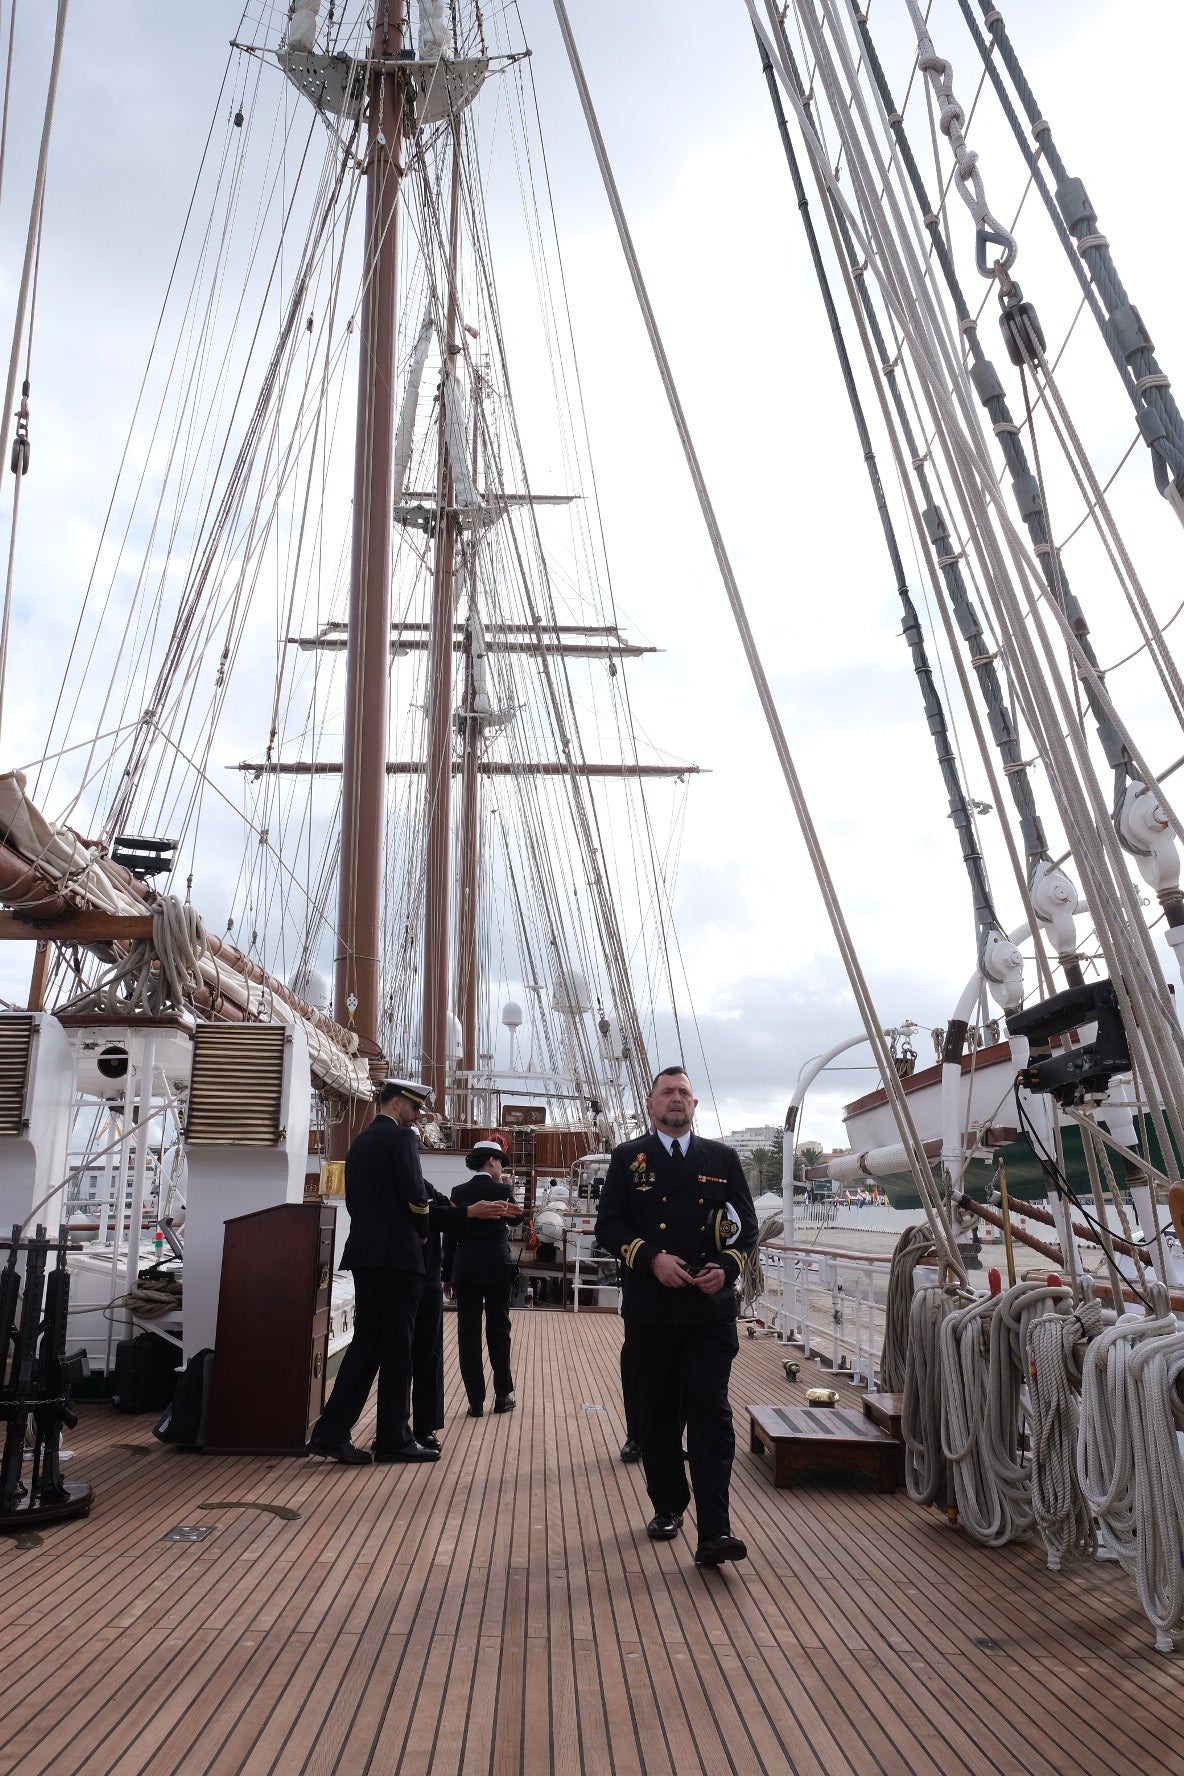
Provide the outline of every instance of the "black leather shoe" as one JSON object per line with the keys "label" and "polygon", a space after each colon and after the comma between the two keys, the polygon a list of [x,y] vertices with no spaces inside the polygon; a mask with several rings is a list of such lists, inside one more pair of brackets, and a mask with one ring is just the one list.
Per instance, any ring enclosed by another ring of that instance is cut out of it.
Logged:
{"label": "black leather shoe", "polygon": [[682,1513],[657,1513],[647,1525],[647,1534],[652,1540],[659,1541],[669,1540],[676,1537],[683,1523]]}
{"label": "black leather shoe", "polygon": [[696,1564],[702,1566],[718,1566],[728,1561],[739,1561],[747,1558],[747,1546],[741,1539],[731,1534],[723,1534],[699,1541],[694,1557]]}
{"label": "black leather shoe", "polygon": [[307,1448],[307,1453],[336,1461],[344,1465],[358,1466],[370,1464],[372,1458],[369,1452],[353,1445],[348,1439],[336,1444],[318,1439],[310,1439]]}
{"label": "black leather shoe", "polygon": [[470,1404],[467,1410],[467,1416],[471,1418],[479,1417],[483,1415],[483,1404],[474,1405]]}
{"label": "black leather shoe", "polygon": [[642,1451],[640,1443],[635,1438],[627,1438],[620,1450],[620,1460],[624,1463],[636,1463],[642,1459]]}
{"label": "black leather shoe", "polygon": [[440,1459],[440,1450],[426,1447],[413,1440],[410,1444],[389,1450],[375,1448],[374,1459],[376,1463],[420,1462],[433,1462]]}
{"label": "black leather shoe", "polygon": [[495,1397],[493,1409],[494,1413],[503,1413],[515,1409],[516,1405],[515,1393],[511,1392],[503,1396]]}
{"label": "black leather shoe", "polygon": [[415,1439],[421,1447],[440,1453],[442,1448],[439,1438],[432,1432],[427,1433],[415,1433]]}

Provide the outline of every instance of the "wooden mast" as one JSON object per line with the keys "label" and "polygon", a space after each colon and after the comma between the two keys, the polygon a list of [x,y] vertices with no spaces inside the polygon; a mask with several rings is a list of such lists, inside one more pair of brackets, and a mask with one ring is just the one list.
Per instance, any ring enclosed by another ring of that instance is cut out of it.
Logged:
{"label": "wooden mast", "polygon": [[[334,1013],[340,1023],[357,1031],[373,1075],[381,1078],[387,1065],[379,1038],[381,999],[380,949],[389,659],[394,400],[397,340],[397,225],[403,122],[403,92],[396,65],[404,40],[403,0],[377,0],[370,50],[366,222],[359,332],[359,371],[343,760],[342,820]],[[370,1107],[355,1105],[333,1132],[333,1151],[340,1157]]]}
{"label": "wooden mast", "polygon": [[437,524],[428,658],[427,832],[423,958],[422,1077],[434,1092],[435,1108],[446,1111],[448,1029],[451,860],[453,703],[453,639],[456,518],[453,511],[455,478],[448,448],[449,416],[446,392],[459,349],[457,342],[457,273],[460,195],[460,125],[453,119],[447,305],[438,420]]}
{"label": "wooden mast", "polygon": [[[459,839],[456,992],[457,1013],[461,1026],[460,1070],[467,1075],[476,1069],[478,989],[478,770],[482,720],[475,707],[476,689],[473,661],[473,625],[477,619],[477,572],[476,533],[471,534],[468,564],[468,616],[464,639],[464,691],[461,721],[462,758],[461,773],[461,814]],[[474,394],[471,469],[474,488],[478,483],[478,458],[480,419],[480,380]],[[467,1084],[464,1093],[457,1092],[456,1118],[459,1123],[471,1123],[472,1113]]]}

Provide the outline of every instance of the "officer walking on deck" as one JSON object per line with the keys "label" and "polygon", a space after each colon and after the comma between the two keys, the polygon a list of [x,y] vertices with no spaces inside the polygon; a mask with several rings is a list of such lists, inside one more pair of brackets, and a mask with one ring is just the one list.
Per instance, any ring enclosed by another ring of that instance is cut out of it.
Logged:
{"label": "officer walking on deck", "polygon": [[[697,1101],[683,1068],[666,1067],[655,1077],[647,1103],[652,1133],[614,1149],[601,1196],[595,1234],[598,1243],[623,1261],[623,1311],[641,1411],[640,1438],[647,1489],[654,1511],[646,1532],[656,1541],[676,1538],[693,1491],[697,1521],[696,1564],[710,1567],[747,1557],[746,1544],[730,1530],[729,1487],[735,1444],[728,1393],[729,1372],[738,1348],[735,1285],[758,1238],[757,1219],[739,1157],[732,1147],[694,1135],[692,1123]],[[689,1489],[682,1459],[679,1406],[685,1415],[690,1474]]]}

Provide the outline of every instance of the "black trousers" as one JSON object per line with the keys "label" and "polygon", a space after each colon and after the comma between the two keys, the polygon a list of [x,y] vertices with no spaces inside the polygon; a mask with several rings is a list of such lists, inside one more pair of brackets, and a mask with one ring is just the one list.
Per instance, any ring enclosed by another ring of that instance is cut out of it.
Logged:
{"label": "black trousers", "polygon": [[417,1304],[412,1344],[411,1424],[417,1441],[444,1426],[443,1291],[439,1277],[425,1279],[424,1293]]}
{"label": "black trousers", "polygon": [[640,1443],[642,1415],[639,1393],[641,1384],[637,1371],[635,1343],[640,1327],[633,1327],[634,1343],[630,1342],[630,1325],[626,1321],[621,1351],[620,1364],[622,1395],[627,1439]]}
{"label": "black trousers", "polygon": [[495,1396],[504,1397],[513,1391],[514,1385],[510,1359],[511,1329],[509,1303],[514,1273],[513,1266],[500,1266],[482,1276],[454,1281],[453,1292],[457,1313],[457,1339],[460,1372],[470,1406],[483,1406],[486,1392],[482,1347],[482,1318],[483,1314]]}
{"label": "black trousers", "polygon": [[[627,1340],[637,1378],[641,1424],[639,1433],[646,1484],[655,1513],[682,1514],[694,1495],[699,1540],[730,1533],[729,1489],[735,1442],[728,1392],[730,1369],[739,1347],[735,1320],[688,1323],[639,1323],[630,1325]],[[689,1488],[681,1453],[681,1420],[684,1414],[690,1473]]]}
{"label": "black trousers", "polygon": [[423,1274],[387,1269],[355,1269],[354,1335],[313,1435],[319,1440],[334,1443],[347,1440],[364,1409],[376,1376],[378,1383],[375,1447],[387,1451],[404,1447],[412,1440],[409,1422],[412,1344],[417,1305],[425,1287]]}

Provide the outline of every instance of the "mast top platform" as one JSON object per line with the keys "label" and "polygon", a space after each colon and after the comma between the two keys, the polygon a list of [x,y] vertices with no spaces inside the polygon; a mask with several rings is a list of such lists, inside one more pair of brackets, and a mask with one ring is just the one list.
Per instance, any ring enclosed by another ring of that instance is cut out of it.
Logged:
{"label": "mast top platform", "polygon": [[360,59],[341,52],[324,54],[295,48],[278,50],[232,40],[231,48],[276,61],[281,70],[318,111],[335,119],[360,120],[365,106],[369,76],[375,73],[403,72],[412,78],[416,87],[415,122],[418,127],[429,126],[459,113],[474,101],[489,72],[500,72],[531,55],[529,48],[488,56],[424,60],[412,55]]}

